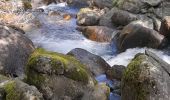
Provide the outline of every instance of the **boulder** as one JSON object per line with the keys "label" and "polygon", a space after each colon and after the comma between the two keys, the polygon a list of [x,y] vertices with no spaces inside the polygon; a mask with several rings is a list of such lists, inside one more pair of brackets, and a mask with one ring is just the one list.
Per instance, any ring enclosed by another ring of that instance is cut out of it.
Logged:
{"label": "boulder", "polygon": [[167,16],[162,20],[160,30],[160,34],[161,34],[168,38],[169,41],[170,37],[170,16]]}
{"label": "boulder", "polygon": [[78,29],[77,30],[81,31],[84,36],[89,39],[94,41],[101,42],[110,42],[114,36],[115,34],[113,29],[103,26],[80,26],[76,28]]}
{"label": "boulder", "polygon": [[42,6],[51,4],[52,3],[56,3],[56,0],[31,0],[32,7],[35,9]]}
{"label": "boulder", "polygon": [[11,79],[6,77],[2,75],[0,75],[0,99],[3,100],[44,100],[42,95],[38,90],[37,88],[33,86],[29,86],[29,85],[23,82],[18,79]]}
{"label": "boulder", "polygon": [[[76,7],[79,7],[91,5],[92,0],[64,0],[63,1],[65,1],[69,4],[68,5]],[[61,2],[62,0],[60,0]],[[58,1],[59,1],[59,0],[58,0]]]}
{"label": "boulder", "polygon": [[133,21],[137,20],[138,19],[136,15],[133,14],[126,11],[125,11],[115,8],[112,15],[111,19],[114,25],[120,26],[124,26],[128,24]]}
{"label": "boulder", "polygon": [[170,90],[170,69],[169,71],[170,65],[165,62],[162,60],[157,56],[151,52],[147,50],[145,54],[137,54],[127,67],[127,68],[123,74],[123,76],[121,84],[121,100],[169,100],[170,93],[169,88]]}
{"label": "boulder", "polygon": [[[64,100],[62,99],[71,100],[78,100],[84,98],[86,98],[86,95],[91,92],[96,92],[95,88],[97,83],[96,81],[90,72],[86,69],[85,65],[81,64],[78,60],[71,56],[67,55],[65,55],[53,52],[46,51],[42,49],[38,48],[34,52],[30,57],[27,67],[27,75],[26,82],[30,84],[30,85],[34,85],[39,89],[42,94],[43,92],[43,97],[47,100]],[[109,93],[109,89],[106,85],[107,92],[101,92],[105,94],[99,94],[97,93],[96,95],[100,96],[102,95],[106,97],[104,100],[107,100],[107,94]],[[91,100],[97,100],[95,99],[88,99]],[[103,99],[98,99],[101,100]]]}
{"label": "boulder", "polygon": [[167,41],[163,35],[161,35],[157,32],[151,29],[145,27],[140,24],[136,23],[131,23],[129,24],[123,28],[123,29],[119,34],[118,33],[114,39],[114,41],[115,41],[119,51],[121,52],[124,51],[129,48],[142,47],[158,48],[162,48],[166,46],[167,45]]}
{"label": "boulder", "polygon": [[111,19],[114,13],[115,9],[116,8],[112,8],[111,10],[106,13],[102,15],[99,21],[99,25],[101,26],[105,26],[113,28],[115,28],[115,25],[113,24]]}
{"label": "boulder", "polygon": [[107,70],[106,74],[107,78],[111,79],[112,80],[116,79],[117,80],[121,81],[122,76],[125,69],[125,66],[119,65],[115,65],[113,66],[109,69]]}
{"label": "boulder", "polygon": [[77,23],[78,25],[89,26],[97,25],[99,21],[100,16],[100,12],[98,11],[93,10],[89,8],[81,8],[77,15]]}
{"label": "boulder", "polygon": [[93,5],[97,7],[102,9],[103,8],[107,7],[108,8],[112,8],[113,7],[112,0],[93,0]]}
{"label": "boulder", "polygon": [[140,13],[145,13],[149,12],[148,9],[149,8],[155,7],[160,5],[161,4],[161,0],[113,0],[113,5],[119,7],[121,9],[128,11],[132,13],[137,13],[135,14]]}
{"label": "boulder", "polygon": [[83,64],[86,65],[87,69],[95,76],[96,76],[106,73],[106,72],[110,67],[108,63],[107,65],[107,62],[99,56],[91,53],[85,50],[78,48],[72,50],[66,55],[70,55],[73,56],[77,59]]}
{"label": "boulder", "polygon": [[31,40],[29,39],[23,34],[24,32],[16,28],[8,26],[1,24],[0,25],[0,58],[0,73],[3,74],[8,74],[16,76],[20,76],[24,74],[24,69],[27,62],[29,56],[33,51],[34,50],[34,46]]}

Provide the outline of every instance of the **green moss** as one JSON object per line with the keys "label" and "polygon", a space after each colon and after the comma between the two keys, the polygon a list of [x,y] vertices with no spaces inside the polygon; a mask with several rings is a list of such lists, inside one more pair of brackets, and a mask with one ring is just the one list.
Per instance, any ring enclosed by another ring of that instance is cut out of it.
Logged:
{"label": "green moss", "polygon": [[32,6],[30,2],[28,1],[22,1],[23,5],[25,10],[30,9],[32,9]]}
{"label": "green moss", "polygon": [[84,66],[77,60],[73,57],[72,56],[64,55],[59,53],[46,51],[43,49],[39,48],[37,49],[36,49],[29,59],[27,66],[27,80],[35,85],[42,83],[44,79],[44,77],[37,72],[38,73],[32,71],[37,68],[34,67],[37,67],[39,62],[38,61],[39,58],[42,57],[50,59],[49,63],[54,71],[58,73],[54,73],[58,75],[60,74],[59,71],[61,71],[62,68],[64,71],[63,75],[68,78],[72,79],[76,81],[80,81],[84,83],[88,83],[89,77],[89,76]]}
{"label": "green moss", "polygon": [[30,85],[34,85],[38,88],[40,88],[40,86],[44,83],[45,79],[45,77],[41,74],[31,71],[31,73],[30,71],[27,75],[27,78],[25,79],[27,83],[32,84]]}
{"label": "green moss", "polygon": [[21,100],[21,95],[16,89],[16,83],[13,81],[10,82],[6,84],[4,90],[5,88],[6,96],[6,100]]}
{"label": "green moss", "polygon": [[126,85],[130,86],[131,90],[134,94],[133,95],[135,96],[135,100],[146,100],[146,99],[148,92],[148,91],[150,89],[146,88],[149,87],[144,85],[146,84],[142,83],[141,79],[142,80],[140,76],[142,71],[142,67],[143,67],[145,66],[141,66],[141,64],[145,58],[142,58],[146,56],[143,55],[139,55],[135,57],[128,66],[124,73],[123,77],[123,81],[127,84]]}

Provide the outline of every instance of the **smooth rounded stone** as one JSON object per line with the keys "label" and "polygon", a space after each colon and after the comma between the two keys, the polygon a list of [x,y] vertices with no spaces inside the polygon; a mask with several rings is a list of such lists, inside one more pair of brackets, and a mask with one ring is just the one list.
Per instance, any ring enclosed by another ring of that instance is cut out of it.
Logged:
{"label": "smooth rounded stone", "polygon": [[32,86],[29,85],[25,83],[18,79],[11,79],[2,75],[0,75],[0,99],[3,100],[44,100],[42,95],[38,90],[36,87]]}
{"label": "smooth rounded stone", "polygon": [[31,40],[26,37],[23,33],[25,31],[22,31],[15,27],[10,25],[8,26],[1,24],[0,25],[0,58],[0,73],[3,74],[8,74],[12,76],[20,76],[24,75],[24,71],[29,55],[33,52],[34,48],[34,46]]}
{"label": "smooth rounded stone", "polygon": [[127,67],[127,68],[124,73],[123,76],[121,83],[121,100],[169,100],[170,92],[170,80],[169,71],[170,73],[169,67],[170,65],[165,62],[157,56],[151,52],[147,51],[146,52],[148,53],[142,54],[137,54]]}
{"label": "smooth rounded stone", "polygon": [[115,8],[113,12],[113,14],[111,18],[111,19],[113,23],[114,24],[120,26],[124,26],[128,24],[133,21],[134,21],[138,19],[137,16],[138,15],[135,15],[126,11],[125,11]]}
{"label": "smooth rounded stone", "polygon": [[78,29],[77,30],[81,31],[84,36],[89,39],[94,41],[101,42],[110,42],[114,36],[115,34],[114,30],[111,28],[110,28],[103,26],[80,26],[76,28]]}
{"label": "smooth rounded stone", "polygon": [[113,7],[112,0],[93,0],[93,4],[91,4],[97,7],[102,9],[103,8],[107,7],[108,8],[112,8]]}
{"label": "smooth rounded stone", "polygon": [[93,10],[89,8],[81,8],[77,15],[77,24],[79,25],[86,26],[90,26],[97,25],[99,21],[100,16],[100,12],[98,11]]}
{"label": "smooth rounded stone", "polygon": [[119,52],[122,52],[129,48],[141,47],[158,48],[162,48],[167,46],[167,41],[163,35],[161,35],[157,32],[151,29],[145,27],[140,24],[136,23],[133,23],[133,22],[129,24],[123,28],[123,30],[116,35],[113,40],[116,44],[118,48]]}
{"label": "smooth rounded stone", "polygon": [[170,37],[170,16],[166,16],[166,18],[165,16],[161,23],[160,32],[159,30],[160,34],[161,34],[168,38],[169,41]]}
{"label": "smooth rounded stone", "polygon": [[[93,77],[91,72],[87,70],[85,66],[72,56],[60,54],[60,53],[46,51],[43,49],[39,48],[34,51],[34,52],[30,57],[27,67],[27,75],[26,79],[25,79],[28,84],[36,86],[40,91],[42,93],[45,100],[62,100],[65,98],[67,98],[71,100],[79,100],[81,99],[90,97],[91,98],[87,100],[96,100],[95,97],[97,96],[102,98],[97,100],[107,100],[106,96],[110,93],[109,88],[105,85],[104,84],[105,89],[100,89],[94,77]],[[100,92],[97,91],[100,90]],[[102,99],[105,98],[106,98],[106,99]]]}
{"label": "smooth rounded stone", "polygon": [[74,49],[67,53],[67,55],[70,55],[74,57],[79,60],[82,64],[86,65],[86,67],[94,76],[98,76],[102,74],[106,73],[106,72],[110,67],[108,63],[107,65],[107,62],[99,56],[91,53],[83,49],[77,48],[75,49]]}
{"label": "smooth rounded stone", "polygon": [[108,70],[107,70],[106,74],[107,78],[111,79],[112,80],[116,79],[120,81],[121,81],[122,76],[125,69],[126,69],[125,66],[119,65],[115,65],[113,66]]}

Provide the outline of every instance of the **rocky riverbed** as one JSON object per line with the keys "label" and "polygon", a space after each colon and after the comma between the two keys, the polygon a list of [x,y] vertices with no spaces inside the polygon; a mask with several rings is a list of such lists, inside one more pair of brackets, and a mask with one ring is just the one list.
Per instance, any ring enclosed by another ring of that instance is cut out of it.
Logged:
{"label": "rocky riverbed", "polygon": [[170,14],[169,10],[170,2],[167,0],[105,0],[2,0],[0,3],[0,100],[158,100],[169,100],[170,89],[169,79],[170,69],[169,35],[170,31]]}

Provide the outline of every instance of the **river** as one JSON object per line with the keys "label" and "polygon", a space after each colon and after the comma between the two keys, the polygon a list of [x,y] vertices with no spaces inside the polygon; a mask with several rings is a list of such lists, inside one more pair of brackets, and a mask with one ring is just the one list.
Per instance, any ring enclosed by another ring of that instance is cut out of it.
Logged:
{"label": "river", "polygon": [[[42,7],[45,11],[46,12],[40,14],[36,14],[37,18],[41,21],[42,26],[33,33],[35,34],[27,33],[28,37],[32,40],[37,47],[41,47],[46,49],[47,50],[53,51],[65,54],[75,48],[81,48],[86,50],[92,53],[100,56],[103,58],[112,66],[116,64],[120,65],[124,65],[126,66],[134,56],[135,54],[144,52],[146,48],[140,48],[128,49],[127,51],[120,54],[117,53],[114,44],[106,43],[101,43],[89,40],[84,37],[80,32],[76,30],[76,18],[74,17],[73,16],[71,20],[65,20],[60,16],[48,16],[49,11],[58,11],[64,13],[62,14],[66,13],[72,15],[76,15],[80,8],[81,7],[70,7],[65,3],[62,3],[58,4],[52,4],[48,6],[44,6]],[[149,49],[155,53],[161,58],[167,62],[170,63],[170,57],[168,53],[168,49],[167,49],[160,51],[152,49]],[[107,80],[105,75],[102,75],[95,78],[100,82],[113,83],[109,80]],[[120,97],[112,93],[110,95],[110,100],[120,100]]]}

